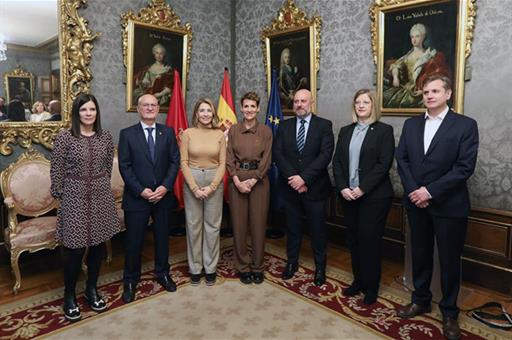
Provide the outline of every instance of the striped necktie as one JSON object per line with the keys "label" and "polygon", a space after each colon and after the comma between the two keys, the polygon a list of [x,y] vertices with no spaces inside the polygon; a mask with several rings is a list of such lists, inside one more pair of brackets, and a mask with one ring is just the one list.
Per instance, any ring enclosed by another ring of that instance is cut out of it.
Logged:
{"label": "striped necktie", "polygon": [[297,149],[301,154],[303,150],[305,143],[305,126],[306,120],[304,119],[300,119],[300,124],[299,131],[297,137]]}

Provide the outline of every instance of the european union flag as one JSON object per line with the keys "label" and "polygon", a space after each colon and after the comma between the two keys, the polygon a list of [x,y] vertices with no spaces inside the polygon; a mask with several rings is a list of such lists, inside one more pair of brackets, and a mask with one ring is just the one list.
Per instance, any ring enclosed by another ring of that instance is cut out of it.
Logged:
{"label": "european union flag", "polygon": [[[277,79],[276,70],[272,70],[272,84],[268,104],[265,124],[271,128],[274,138],[275,138],[280,123],[283,118],[281,107],[279,92],[279,87]],[[276,165],[273,161],[268,173],[270,184],[271,197],[270,208],[274,211],[280,210],[282,207],[282,199],[279,194],[278,183],[279,173]]]}

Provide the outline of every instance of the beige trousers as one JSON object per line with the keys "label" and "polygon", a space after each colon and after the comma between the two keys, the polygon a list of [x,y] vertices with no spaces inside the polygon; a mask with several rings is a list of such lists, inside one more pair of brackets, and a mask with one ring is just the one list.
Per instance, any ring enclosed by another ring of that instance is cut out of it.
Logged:
{"label": "beige trousers", "polygon": [[[186,184],[184,188],[184,199],[186,223],[187,251],[189,270],[191,274],[201,274],[203,267],[206,274],[215,273],[219,257],[220,247],[220,235],[219,235],[222,218],[223,204],[223,183],[221,182],[216,191],[204,200],[197,199]],[[215,176],[216,169],[201,169],[191,168],[192,174],[197,184],[201,187],[208,186]]]}

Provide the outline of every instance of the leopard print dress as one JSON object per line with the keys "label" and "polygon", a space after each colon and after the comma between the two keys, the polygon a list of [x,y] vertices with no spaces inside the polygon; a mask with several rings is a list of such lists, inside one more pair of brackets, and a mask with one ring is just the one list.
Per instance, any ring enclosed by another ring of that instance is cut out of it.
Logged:
{"label": "leopard print dress", "polygon": [[106,130],[89,137],[83,136],[78,138],[74,137],[70,130],[63,130],[57,136],[54,145],[51,161],[51,194],[61,202],[58,211],[58,217],[56,237],[65,247],[73,249],[96,245],[108,240],[121,229],[116,209],[110,181],[112,169],[114,148],[112,135]]}

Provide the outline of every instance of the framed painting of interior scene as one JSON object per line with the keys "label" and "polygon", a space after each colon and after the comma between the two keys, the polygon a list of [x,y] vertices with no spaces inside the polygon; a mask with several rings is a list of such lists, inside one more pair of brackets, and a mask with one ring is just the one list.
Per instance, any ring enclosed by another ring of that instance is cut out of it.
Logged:
{"label": "framed painting of interior scene", "polygon": [[27,109],[31,109],[34,99],[34,76],[29,72],[24,71],[21,67],[17,67],[16,69],[10,72],[6,72],[4,75],[4,81],[5,85],[7,102],[16,99],[22,102]]}
{"label": "framed painting of interior scene", "polygon": [[429,1],[421,0],[409,0],[389,1],[383,0],[373,5],[371,12],[373,23],[372,29],[374,56],[377,67],[377,90],[382,113],[386,115],[411,115],[425,113],[422,95],[422,87],[424,79],[433,74],[440,74],[448,77],[452,83],[452,95],[448,105],[461,114],[463,110],[464,77],[465,61],[471,50],[471,35],[467,35],[466,27],[471,33],[474,20],[474,1],[442,0]]}
{"label": "framed painting of interior scene", "polygon": [[316,79],[319,66],[320,33],[321,21],[320,17],[307,18],[304,12],[295,6],[294,2],[289,0],[281,8],[277,17],[271,24],[263,29],[261,36],[267,80],[267,89],[269,94],[271,89],[271,78],[272,70],[276,70],[281,106],[284,115],[293,115],[293,98],[296,92],[301,89],[311,90],[314,101],[312,111],[316,113]]}
{"label": "framed painting of interior scene", "polygon": [[182,83],[184,87],[187,81],[183,78],[186,76],[186,57],[184,54],[186,41],[184,33],[163,28],[153,25],[131,22],[129,25],[128,39],[127,90],[127,111],[135,111],[138,97],[144,94],[153,94],[158,100],[160,107],[160,112],[167,113],[172,93],[173,85],[173,77],[174,70],[177,70],[182,77]]}

